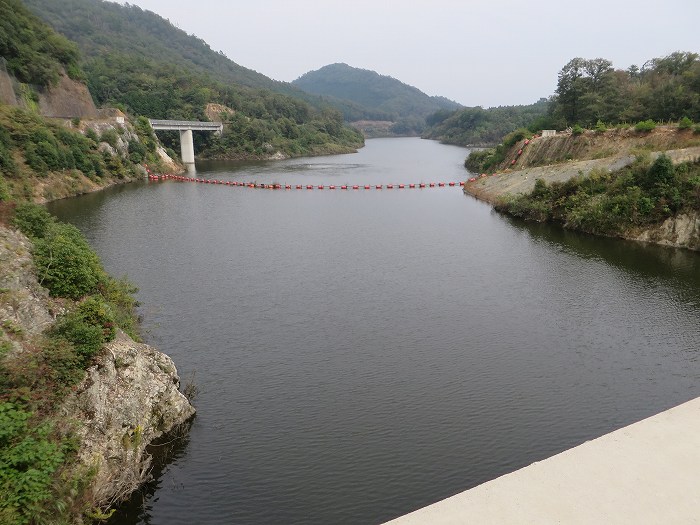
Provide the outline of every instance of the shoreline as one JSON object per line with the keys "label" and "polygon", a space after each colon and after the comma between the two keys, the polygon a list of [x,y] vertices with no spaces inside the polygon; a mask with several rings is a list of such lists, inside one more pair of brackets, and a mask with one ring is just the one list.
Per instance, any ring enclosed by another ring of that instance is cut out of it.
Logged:
{"label": "shoreline", "polygon": [[[506,197],[529,193],[534,189],[536,180],[541,179],[548,184],[555,182],[565,182],[577,176],[588,176],[593,170],[617,171],[633,163],[636,157],[632,155],[619,155],[600,159],[575,161],[513,170],[509,169],[489,175],[478,176],[466,182],[463,189],[464,193],[493,206]],[[633,228],[622,234],[609,237],[654,244],[669,247],[700,251],[700,212],[689,212],[676,215],[649,227],[641,227]],[[664,153],[671,158],[674,164],[691,161],[700,157],[700,147],[690,147],[662,152],[658,151],[650,153],[652,160]],[[557,223],[563,228],[563,223]]]}

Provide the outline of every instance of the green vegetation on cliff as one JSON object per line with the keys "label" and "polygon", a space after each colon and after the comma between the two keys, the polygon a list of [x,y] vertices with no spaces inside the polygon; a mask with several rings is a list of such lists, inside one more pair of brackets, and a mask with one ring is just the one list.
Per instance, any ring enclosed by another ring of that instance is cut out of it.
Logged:
{"label": "green vegetation on cliff", "polygon": [[24,109],[0,105],[0,201],[12,199],[34,201],[49,200],[85,192],[104,186],[115,180],[132,180],[145,174],[140,164],[145,162],[157,169],[161,162],[156,152],[156,143],[149,125],[141,119],[133,128],[129,125],[110,127],[99,135],[93,128],[87,128],[84,134],[76,130],[48,120]]}
{"label": "green vegetation on cliff", "polygon": [[498,203],[496,208],[512,215],[530,220],[560,222],[566,227],[595,234],[616,235],[622,234],[633,228],[659,223],[670,217],[683,212],[700,212],[700,163],[686,163],[675,166],[667,155],[661,155],[652,162],[642,159],[617,173],[596,172],[567,181],[548,184],[538,178],[532,192],[527,195],[510,196]]}
{"label": "green vegetation on cliff", "polygon": [[[136,337],[137,320],[135,313],[134,287],[125,281],[117,281],[107,275],[95,253],[80,232],[73,226],[57,222],[43,207],[26,203],[13,208],[1,204],[5,215],[14,213],[13,223],[31,239],[33,265],[26,260],[6,265],[0,273],[1,280],[26,280],[20,273],[33,266],[38,279],[55,299],[52,305],[64,311],[52,326],[40,333],[31,334],[9,319],[4,320],[0,329],[0,522],[9,525],[23,525],[37,523],[71,523],[81,515],[95,515],[95,511],[83,497],[83,492],[89,485],[91,472],[74,470],[75,454],[78,444],[74,438],[70,422],[62,421],[55,413],[65,395],[83,379],[86,369],[105,344],[113,339],[118,326]],[[7,312],[7,306],[25,301],[21,290],[9,288],[0,290],[0,307]],[[5,238],[4,250],[18,250],[18,239],[3,229]]]}

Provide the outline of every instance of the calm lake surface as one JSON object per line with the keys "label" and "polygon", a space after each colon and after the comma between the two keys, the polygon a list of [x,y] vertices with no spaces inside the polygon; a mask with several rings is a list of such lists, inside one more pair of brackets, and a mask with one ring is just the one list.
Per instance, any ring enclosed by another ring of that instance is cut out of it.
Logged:
{"label": "calm lake surface", "polygon": [[[177,443],[171,461],[156,471],[157,479],[120,511],[111,524],[375,524],[405,513],[524,466],[700,395],[700,254],[580,235],[545,225],[530,225],[510,220],[456,189],[279,191],[170,182],[134,184],[52,204],[49,210],[82,229],[113,275],[126,275],[139,286],[146,340],[173,357],[184,383],[194,374],[197,413],[188,438]],[[261,163],[199,163],[199,176],[230,180],[297,184],[375,184],[465,180],[462,164],[468,150],[417,139],[376,139],[357,154]]]}

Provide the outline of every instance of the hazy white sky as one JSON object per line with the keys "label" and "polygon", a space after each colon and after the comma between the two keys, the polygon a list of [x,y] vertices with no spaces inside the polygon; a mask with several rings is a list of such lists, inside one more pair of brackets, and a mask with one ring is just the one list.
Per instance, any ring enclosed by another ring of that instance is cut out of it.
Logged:
{"label": "hazy white sky", "polygon": [[606,58],[617,68],[625,68],[678,50],[700,52],[700,0],[532,0],[428,0],[129,0],[134,4],[163,16],[179,28],[204,40],[216,51],[222,51],[235,62],[277,80],[292,81],[307,72],[335,62],[341,62],[394,77],[431,95],[442,95],[468,106],[489,106],[532,103],[555,92],[558,71],[573,57]]}

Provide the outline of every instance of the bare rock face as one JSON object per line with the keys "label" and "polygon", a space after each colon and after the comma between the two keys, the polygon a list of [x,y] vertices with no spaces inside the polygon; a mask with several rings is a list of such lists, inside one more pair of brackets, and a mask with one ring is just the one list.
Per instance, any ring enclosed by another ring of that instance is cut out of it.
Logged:
{"label": "bare rock face", "polygon": [[86,85],[71,79],[65,75],[61,75],[58,84],[45,90],[39,94],[39,101],[40,113],[44,116],[51,117],[76,118],[93,118],[97,117],[97,111],[90,93]]}
{"label": "bare rock face", "polygon": [[106,350],[95,365],[88,369],[87,376],[76,392],[64,403],[63,414],[67,418],[78,422],[77,433],[81,439],[79,454],[82,464],[96,468],[97,473],[91,482],[92,499],[98,504],[106,504],[122,499],[148,479],[151,456],[144,451],[149,443],[188,420],[196,412],[189,402],[179,390],[179,378],[174,364],[168,356],[145,344],[136,343],[120,330],[116,339],[106,346]]}
{"label": "bare rock face", "polygon": [[34,275],[34,268],[31,256],[31,244],[25,236],[16,230],[0,226],[0,295],[0,321],[7,322],[19,328],[22,332],[31,336],[41,333],[53,323],[57,314],[64,311],[59,302],[50,298],[47,290],[40,286]]}
{"label": "bare rock face", "polygon": [[8,105],[17,106],[18,102],[16,98],[12,77],[3,69],[0,69],[0,103]]}
{"label": "bare rock face", "polygon": [[675,216],[668,219],[658,226],[648,229],[633,237],[633,239],[646,242],[651,242],[663,245],[685,248],[700,251],[700,214],[696,213],[688,213]]}

